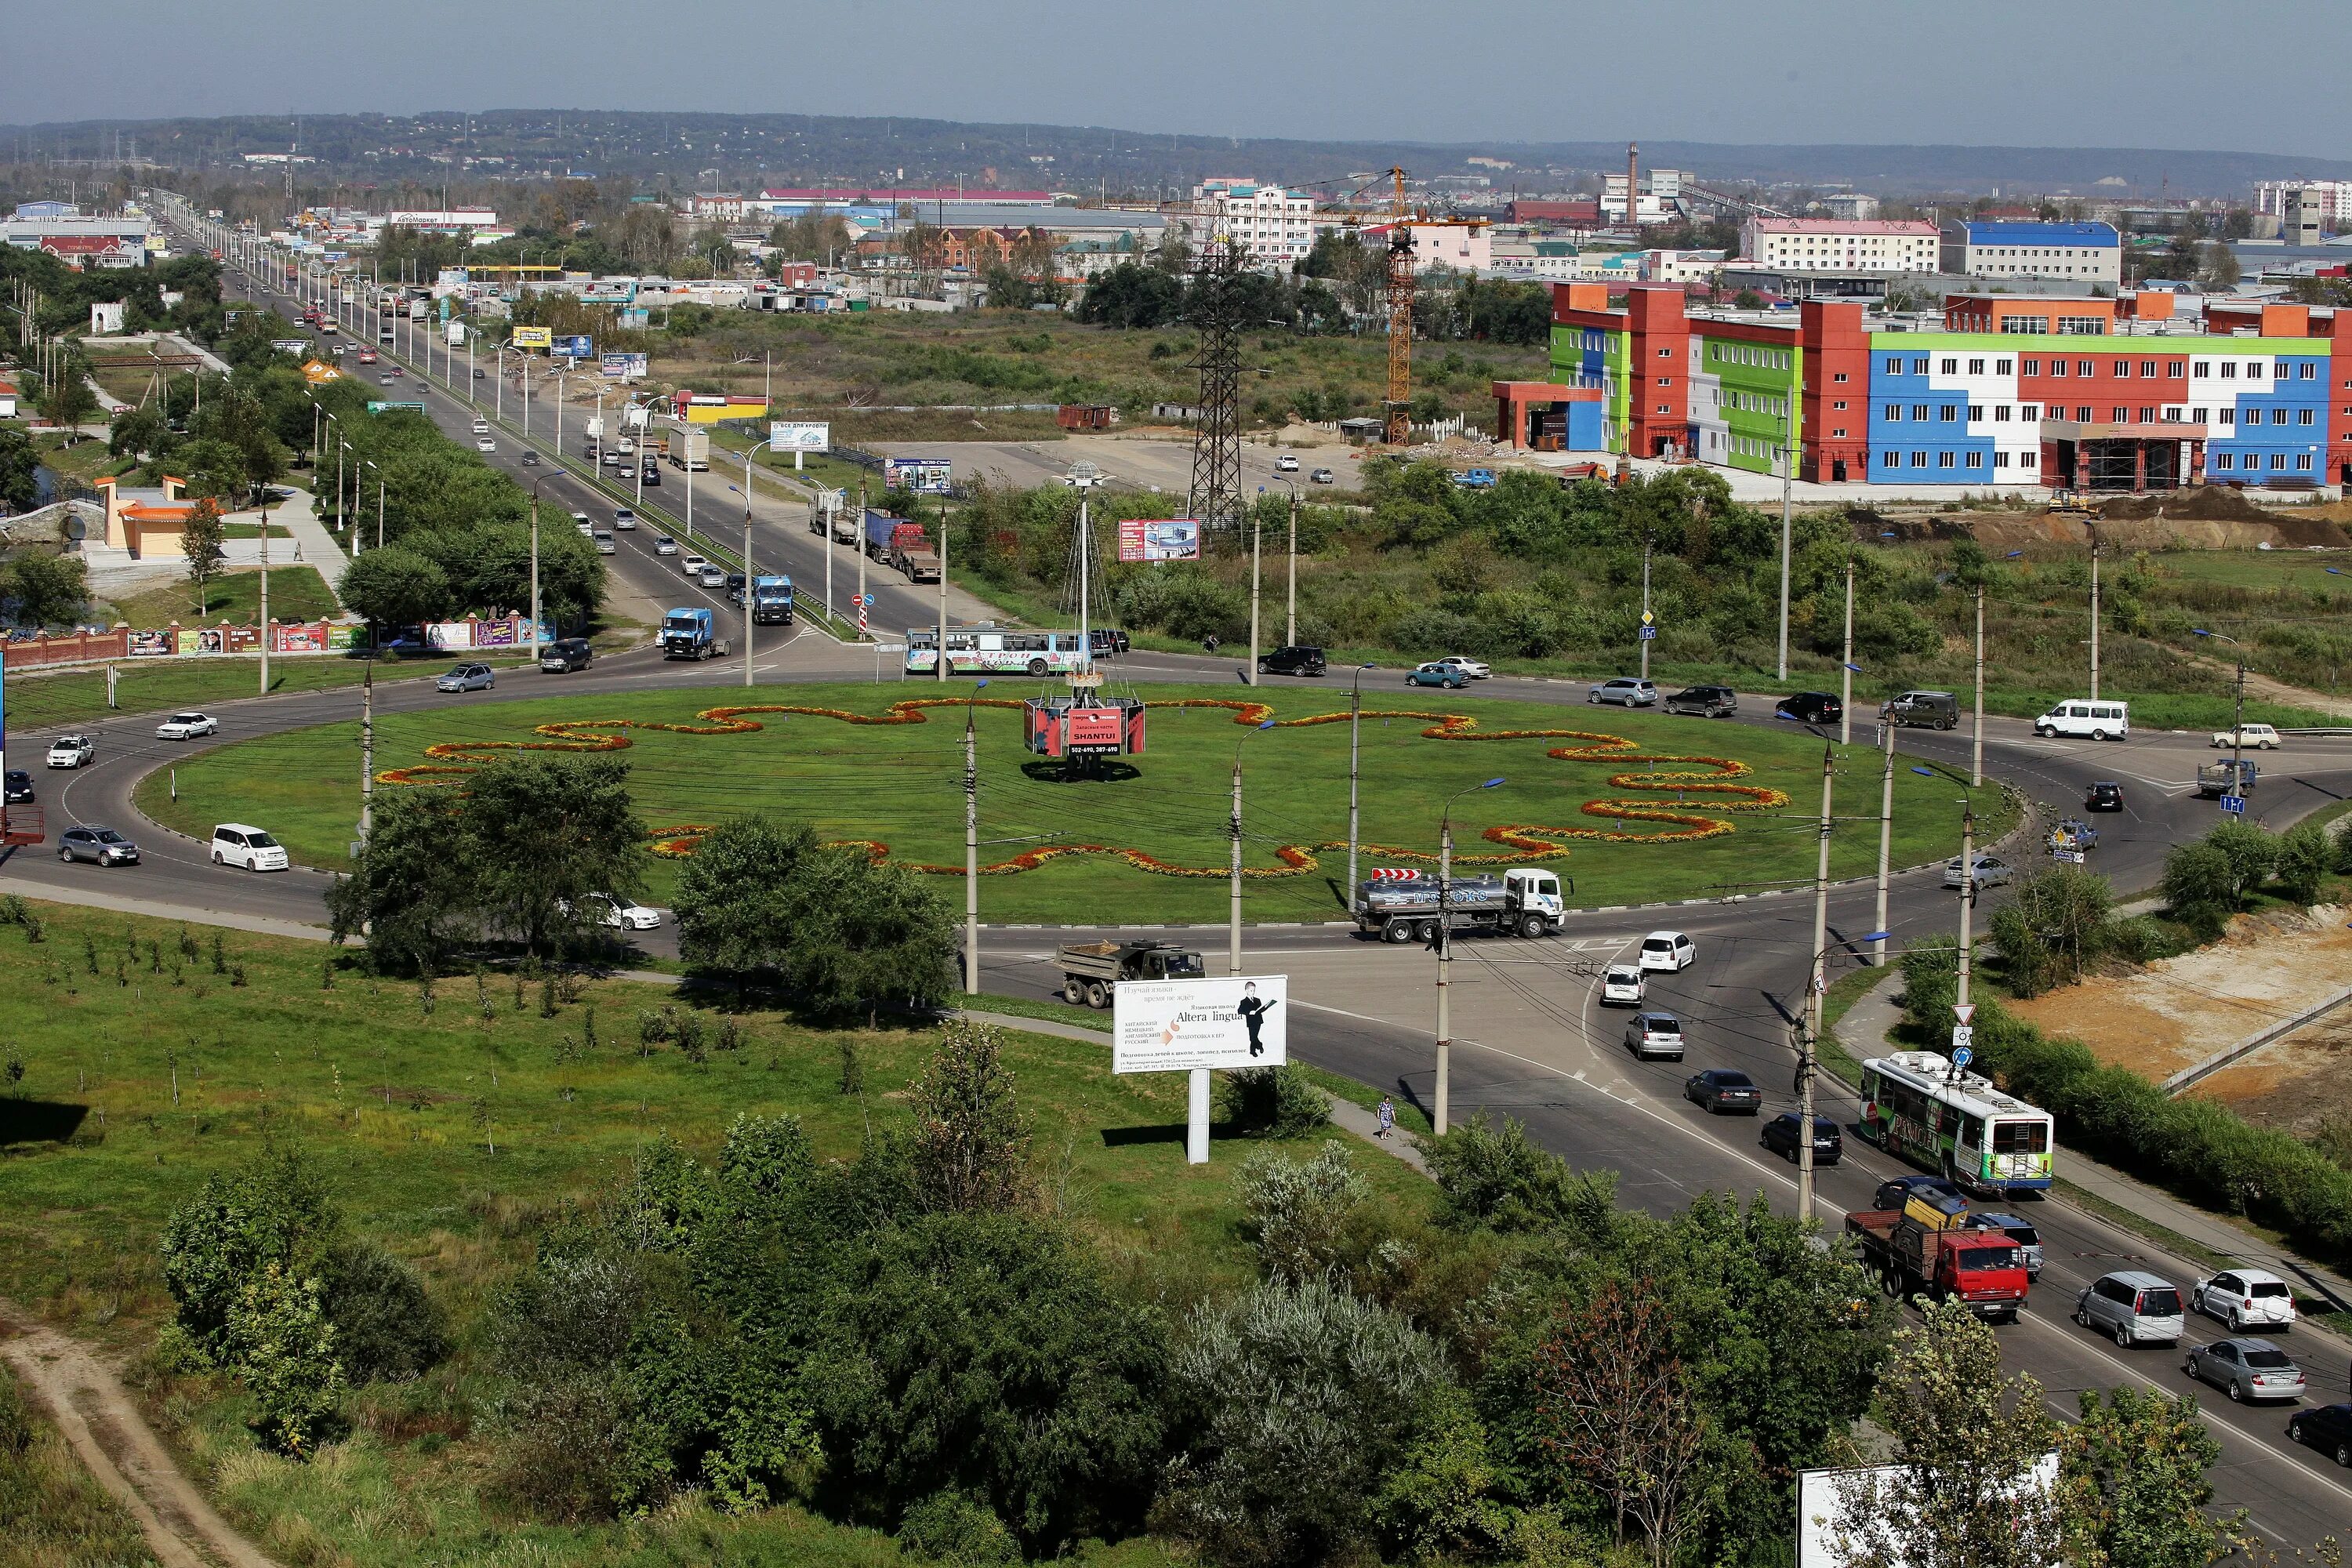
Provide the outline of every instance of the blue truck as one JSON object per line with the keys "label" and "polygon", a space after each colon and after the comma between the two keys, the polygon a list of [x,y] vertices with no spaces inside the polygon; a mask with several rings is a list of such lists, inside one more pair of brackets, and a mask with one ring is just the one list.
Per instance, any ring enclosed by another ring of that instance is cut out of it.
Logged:
{"label": "blue truck", "polygon": [[752,612],[755,624],[771,625],[791,625],[793,620],[793,584],[789,575],[762,575],[754,576],[752,586]]}
{"label": "blue truck", "polygon": [[1492,489],[1496,483],[1496,475],[1493,469],[1485,468],[1472,468],[1456,473],[1454,478],[1454,484],[1460,488],[1472,489]]}
{"label": "blue truck", "polygon": [[727,657],[729,645],[717,637],[713,611],[698,606],[669,609],[666,614],[658,639],[666,659],[703,659]]}

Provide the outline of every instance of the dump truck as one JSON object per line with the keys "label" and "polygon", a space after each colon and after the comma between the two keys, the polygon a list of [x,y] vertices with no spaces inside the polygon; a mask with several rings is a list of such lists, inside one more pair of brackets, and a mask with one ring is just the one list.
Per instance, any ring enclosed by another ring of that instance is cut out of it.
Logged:
{"label": "dump truck", "polygon": [[2196,771],[2197,795],[2205,798],[2215,798],[2234,794],[2241,796],[2250,795],[2254,792],[2259,772],[2256,763],[2250,759],[2224,759],[2212,764],[2200,765]]}
{"label": "dump truck", "polygon": [[1845,1227],[1864,1264],[1879,1280],[1885,1294],[1905,1300],[1923,1294],[1937,1300],[1958,1299],[1979,1317],[2012,1321],[2026,1305],[2031,1283],[2021,1248],[2002,1232],[1977,1226],[1966,1207],[1942,1209],[1915,1201],[1903,1210],[1865,1210],[1848,1214]]}
{"label": "dump truck", "polygon": [[[1531,940],[1556,932],[1564,911],[1559,878],[1550,871],[1517,867],[1499,878],[1489,874],[1451,879],[1444,889],[1444,921],[1451,931],[1516,934]],[[1439,929],[1440,879],[1420,869],[1383,868],[1359,885],[1352,910],[1358,929],[1393,943],[1434,941]]]}
{"label": "dump truck", "polygon": [[1115,986],[1122,981],[1202,978],[1206,971],[1200,952],[1162,942],[1118,942],[1104,940],[1091,942],[1065,944],[1059,948],[1059,961],[1065,975],[1062,995],[1069,1005],[1103,1008],[1111,1006]]}
{"label": "dump truck", "polygon": [[888,556],[889,563],[915,583],[937,583],[940,574],[940,562],[920,525],[907,524],[893,531]]}
{"label": "dump truck", "polygon": [[666,659],[705,659],[728,656],[728,643],[717,637],[713,611],[703,607],[677,607],[666,612],[659,640]]}

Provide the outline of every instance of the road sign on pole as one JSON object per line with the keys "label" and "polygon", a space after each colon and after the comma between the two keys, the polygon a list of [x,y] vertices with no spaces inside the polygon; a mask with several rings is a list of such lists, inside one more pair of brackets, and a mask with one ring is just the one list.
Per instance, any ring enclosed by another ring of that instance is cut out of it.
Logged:
{"label": "road sign on pole", "polygon": [[1954,1033],[1953,1049],[1951,1055],[1955,1068],[1967,1067],[1974,1057],[1969,1041],[1973,1032],[1967,1026],[1956,1026]]}
{"label": "road sign on pole", "polygon": [[1971,1024],[1975,1007],[1974,1004],[1954,1004],[1952,1009],[1958,1022],[1963,1025]]}
{"label": "road sign on pole", "polygon": [[1654,626],[1644,625],[1637,629],[1637,639],[1644,641],[1655,639],[1656,629]]}
{"label": "road sign on pole", "polygon": [[2239,795],[2224,795],[2219,798],[2221,809],[2226,814],[2242,816],[2246,809],[2246,798]]}

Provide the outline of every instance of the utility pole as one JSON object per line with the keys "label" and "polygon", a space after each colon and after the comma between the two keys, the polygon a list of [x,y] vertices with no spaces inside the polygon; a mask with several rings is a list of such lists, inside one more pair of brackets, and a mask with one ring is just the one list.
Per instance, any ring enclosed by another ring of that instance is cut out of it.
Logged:
{"label": "utility pole", "polygon": [[1433,1126],[1436,1136],[1444,1137],[1449,1125],[1451,1033],[1449,996],[1451,955],[1449,921],[1450,866],[1452,842],[1449,813],[1441,823],[1440,869],[1437,908],[1438,969],[1436,984],[1437,1033]]}
{"label": "utility pole", "polygon": [[1289,517],[1287,605],[1286,647],[1296,647],[1297,643],[1297,537],[1300,500],[1295,485],[1292,489]]}
{"label": "utility pole", "polygon": [[1956,1002],[1962,1007],[1969,1006],[1972,958],[1972,910],[1976,900],[1977,880],[1973,851],[1973,808],[1971,800],[1964,804],[1962,856]]}
{"label": "utility pole", "polygon": [[2101,592],[2100,578],[2101,544],[2095,521],[2089,524],[2091,544],[2090,566],[2089,697],[2094,702],[2099,700],[2100,672]]}
{"label": "utility pole", "polygon": [[1645,528],[1643,540],[1641,625],[1637,637],[1641,678],[1646,681],[1649,676],[1651,630],[1654,624],[1651,603],[1651,569],[1653,541],[1649,531]]}
{"label": "utility pole", "polygon": [[1237,976],[1242,973],[1242,862],[1243,849],[1241,750],[1237,744],[1231,781],[1229,907],[1229,975]]}
{"label": "utility pole", "polygon": [[940,586],[939,624],[935,662],[935,683],[944,684],[947,677],[947,642],[949,614],[949,598],[948,515],[943,506],[939,528]]}
{"label": "utility pole", "polygon": [[1974,716],[1971,752],[1971,788],[1982,787],[1983,781],[1984,700],[1984,617],[1985,586],[1980,581],[1977,586],[1975,608],[1974,689]]}
{"label": "utility pole", "polygon": [[1846,563],[1842,665],[1840,744],[1850,744],[1852,740],[1853,602],[1855,564],[1850,554]]}
{"label": "utility pole", "polygon": [[368,660],[363,675],[362,689],[362,804],[359,837],[363,849],[372,835],[373,786],[373,668],[374,658],[373,639],[371,636]]}
{"label": "utility pole", "polygon": [[1262,519],[1258,508],[1252,508],[1253,545],[1252,550],[1250,645],[1246,679],[1247,683],[1255,688],[1258,683],[1258,661],[1260,628],[1260,546],[1262,539]]}
{"label": "utility pole", "polygon": [[1360,682],[1362,671],[1371,666],[1359,666],[1351,681],[1348,861],[1347,896],[1352,905],[1359,884],[1358,857],[1359,842],[1359,806],[1360,701]]}
{"label": "utility pole", "polygon": [[1895,762],[1893,722],[1881,713],[1880,736],[1883,752],[1882,797],[1876,884],[1875,917],[1872,944],[1872,965],[1884,966],[1886,961],[1887,927],[1890,884],[1891,837]]}
{"label": "utility pole", "polygon": [[541,620],[539,563],[540,546],[538,504],[538,486],[534,484],[531,496],[530,513],[530,582],[532,655],[535,662],[541,650]]}
{"label": "utility pole", "polygon": [[1797,1142],[1800,1194],[1799,1215],[1801,1223],[1811,1219],[1814,1186],[1814,1075],[1823,1014],[1822,1004],[1826,983],[1826,946],[1834,759],[1834,751],[1824,740],[1822,797],[1813,922],[1813,950],[1801,1030],[1798,1077],[1800,1128]]}
{"label": "utility pole", "polygon": [[266,697],[270,689],[269,670],[270,645],[273,639],[268,600],[268,515],[266,508],[260,510],[260,569],[258,582],[258,616],[260,638],[259,668],[259,695]]}
{"label": "utility pole", "polygon": [[[965,739],[965,992],[976,995],[979,991],[979,933],[977,880],[977,798],[976,737],[973,703],[968,700]],[[989,683],[983,679],[974,689],[974,696]]]}
{"label": "utility pole", "polygon": [[[743,681],[747,689],[754,685],[754,573],[751,550],[752,512],[751,509],[752,448],[747,447],[745,455],[746,477],[744,490],[745,503],[741,557],[743,568],[743,638],[745,643]],[[644,456],[642,448],[638,454],[640,475],[643,468]]]}
{"label": "utility pole", "polygon": [[[1789,673],[1789,635],[1790,599],[1791,511],[1790,480],[1796,451],[1793,424],[1784,416],[1784,442],[1781,505],[1779,631],[1777,679],[1786,682]],[[1634,198],[1629,195],[1629,205]]]}

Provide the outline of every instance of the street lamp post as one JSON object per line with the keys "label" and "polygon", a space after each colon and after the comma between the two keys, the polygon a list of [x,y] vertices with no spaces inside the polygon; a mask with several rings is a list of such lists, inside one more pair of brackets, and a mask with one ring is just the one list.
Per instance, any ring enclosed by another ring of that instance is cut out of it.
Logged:
{"label": "street lamp post", "polygon": [[1872,965],[1884,966],[1886,961],[1888,908],[1890,892],[1891,837],[1895,758],[1895,726],[1883,709],[1880,722],[1880,739],[1883,753],[1882,793],[1879,843],[1875,890],[1875,916],[1872,943]]}
{"label": "street lamp post", "polygon": [[1790,605],[1791,511],[1790,479],[1794,463],[1795,447],[1793,424],[1783,415],[1784,437],[1782,458],[1783,479],[1781,501],[1777,679],[1786,682],[1789,673],[1789,635]]}
{"label": "street lamp post", "polygon": [[1359,843],[1359,786],[1360,773],[1360,682],[1362,672],[1377,667],[1368,663],[1359,666],[1351,679],[1348,864],[1347,897],[1353,903],[1359,885],[1358,856]]}
{"label": "street lamp post", "polygon": [[[2232,729],[2232,776],[2228,794],[2234,797],[2242,797],[2244,793],[2242,750],[2242,718],[2244,689],[2247,668],[2242,653],[2236,660],[2235,695]],[[2236,638],[2206,629],[2192,628],[2195,635],[2213,640],[2229,643],[2235,648],[2242,646]]]}
{"label": "street lamp post", "polygon": [[532,657],[535,663],[541,650],[542,630],[539,565],[539,487],[534,481],[530,509],[530,581]]}
{"label": "street lamp post", "polygon": [[1814,1182],[1814,1074],[1821,1033],[1825,986],[1827,921],[1835,751],[1824,737],[1811,965],[1808,979],[1798,1064],[1799,1122],[1797,1143],[1800,1190],[1799,1216],[1801,1222],[1811,1218]]}
{"label": "street lamp post", "polygon": [[1653,623],[1651,601],[1651,573],[1653,537],[1645,527],[1643,543],[1641,628],[1637,636],[1639,654],[1639,674],[1645,681],[1649,676],[1651,633]]}
{"label": "street lamp post", "polygon": [[2090,559],[2089,699],[2095,702],[2099,699],[2100,673],[2100,640],[2101,605],[2100,565],[2102,552],[2096,521],[2088,523],[2091,543]]}
{"label": "street lamp post", "polygon": [[[378,535],[377,549],[383,548],[385,542],[385,529],[384,508],[385,489],[383,470],[371,459],[362,459],[365,468],[377,471],[379,479]],[[357,554],[358,533],[355,526],[352,535],[354,546],[353,553]]]}
{"label": "street lamp post", "polygon": [[1851,744],[1851,720],[1854,666],[1853,661],[1854,566],[1853,559],[1849,555],[1845,570],[1840,736],[1840,744]]}
{"label": "street lamp post", "polygon": [[979,994],[979,936],[977,881],[977,784],[974,707],[978,693],[990,683],[983,678],[973,687],[967,700],[967,723],[965,734],[965,900],[964,989],[969,995]]}
{"label": "street lamp post", "polygon": [[1978,892],[1978,879],[1973,852],[1974,820],[1971,796],[1964,801],[1960,898],[1957,969],[1956,1004],[1964,1009],[1970,1005],[1972,958],[1972,918]]}
{"label": "street lamp post", "polygon": [[1258,684],[1258,658],[1260,630],[1260,551],[1262,537],[1262,518],[1259,508],[1252,508],[1251,614],[1249,659],[1245,679],[1253,687]]}
{"label": "street lamp post", "polygon": [[1441,817],[1441,833],[1437,924],[1437,1035],[1433,1125],[1436,1136],[1444,1136],[1448,1126],[1450,1089],[1450,1057],[1452,1042],[1449,1003],[1450,941],[1449,903],[1452,837],[1450,821],[1451,805],[1465,794],[1496,787],[1505,781],[1499,776],[1458,790],[1447,798]]}
{"label": "street lamp post", "polygon": [[1984,625],[1985,584],[1981,580],[1976,585],[1974,642],[1974,708],[1971,749],[1970,788],[1981,788],[1983,782],[1984,698]]}
{"label": "street lamp post", "polygon": [[1244,735],[1237,744],[1233,766],[1230,829],[1231,847],[1230,853],[1229,975],[1238,976],[1242,972],[1242,877],[1243,840],[1242,797],[1242,751],[1251,734],[1273,728],[1277,721],[1269,718]]}

